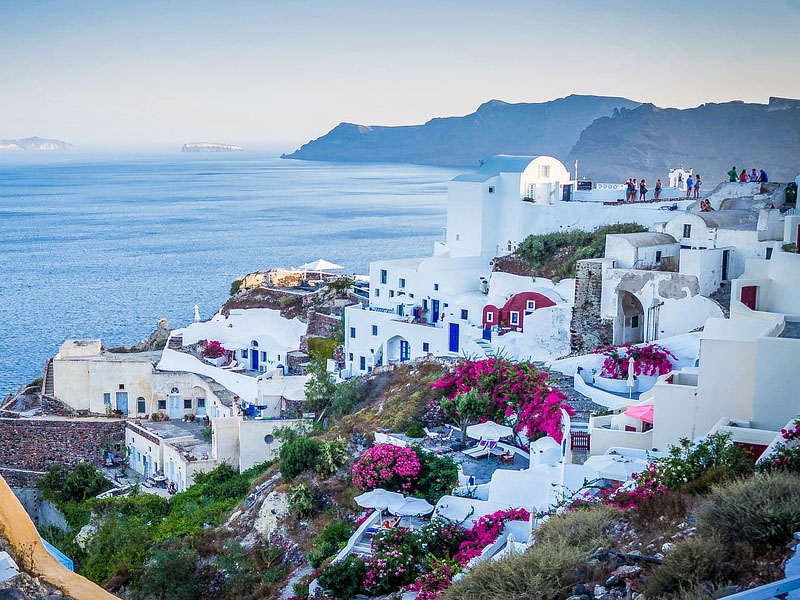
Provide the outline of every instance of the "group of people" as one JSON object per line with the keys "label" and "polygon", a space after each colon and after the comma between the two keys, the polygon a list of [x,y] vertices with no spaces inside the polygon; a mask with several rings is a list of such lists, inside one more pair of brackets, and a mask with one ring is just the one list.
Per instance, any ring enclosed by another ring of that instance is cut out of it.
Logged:
{"label": "group of people", "polygon": [[757,171],[754,167],[749,174],[744,168],[739,174],[735,165],[726,173],[729,177],[729,182],[742,182],[740,183],[752,182],[767,183],[769,180],[767,172],[763,168]]}
{"label": "group of people", "polygon": [[[625,184],[626,193],[625,198],[626,202],[636,202],[638,193],[638,201],[646,201],[646,197],[648,190],[645,178],[641,180],[637,183],[637,178],[629,178]],[[654,189],[654,199],[659,200],[663,185],[661,179],[659,178],[656,183]]]}
{"label": "group of people", "polygon": [[700,174],[689,174],[689,175],[686,181],[687,188],[686,189],[686,198],[700,198],[700,189],[703,183],[702,179]]}

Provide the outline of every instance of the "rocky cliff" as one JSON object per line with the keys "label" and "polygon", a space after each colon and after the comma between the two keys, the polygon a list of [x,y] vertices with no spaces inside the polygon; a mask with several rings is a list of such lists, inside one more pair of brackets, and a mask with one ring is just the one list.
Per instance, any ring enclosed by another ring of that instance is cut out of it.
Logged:
{"label": "rocky cliff", "polygon": [[282,157],[309,160],[372,162],[406,162],[420,164],[455,166],[476,166],[479,160],[498,153],[517,154],[546,154],[565,159],[582,131],[597,118],[610,116],[614,110],[635,108],[639,104],[624,98],[573,95],[542,103],[526,103],[510,104],[496,99],[483,104],[473,113],[459,117],[435,118],[422,125],[394,127],[368,126],[346,123],[342,123],[325,135],[304,145],[298,150]]}
{"label": "rocky cliff", "polygon": [[188,143],[183,145],[182,152],[222,152],[243,151],[243,148],[239,146],[229,144],[225,144],[202,142],[196,142],[194,143]]}
{"label": "rocky cliff", "polygon": [[0,151],[18,151],[22,150],[31,151],[74,150],[78,148],[74,145],[64,141],[53,139],[47,139],[39,137],[31,137],[20,139],[0,139]]}
{"label": "rocky cliff", "polygon": [[791,181],[800,171],[800,100],[770,98],[768,104],[733,102],[703,105],[690,109],[663,109],[647,103],[631,110],[621,109],[609,117],[599,118],[584,130],[569,155],[569,165],[578,158],[580,175],[607,181],[623,181],[629,177],[645,178],[654,183],[657,177],[665,178],[669,168],[681,164],[701,174],[706,184],[720,182],[731,167],[765,169],[773,181]]}

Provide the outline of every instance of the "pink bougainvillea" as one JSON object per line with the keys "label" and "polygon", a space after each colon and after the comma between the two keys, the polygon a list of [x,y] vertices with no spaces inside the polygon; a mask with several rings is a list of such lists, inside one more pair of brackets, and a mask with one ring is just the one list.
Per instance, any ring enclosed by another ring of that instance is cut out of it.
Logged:
{"label": "pink bougainvillea", "polygon": [[388,444],[376,444],[367,450],[359,459],[354,466],[352,472],[352,480],[355,486],[361,490],[371,490],[382,486],[392,491],[404,492],[412,488],[422,467],[413,448],[395,446]]}
{"label": "pink bougainvillea", "polygon": [[489,412],[484,420],[507,421],[513,428],[515,433],[524,432],[530,437],[542,432],[560,442],[562,438],[561,422],[562,418],[561,408],[571,415],[575,412],[566,402],[566,395],[550,383],[548,371],[538,370],[532,363],[517,363],[501,358],[490,358],[481,360],[466,360],[461,362],[431,386],[442,391],[450,398],[476,388],[489,399]]}
{"label": "pink bougainvillea", "polygon": [[468,539],[461,543],[459,551],[454,557],[457,562],[463,566],[473,558],[480,555],[483,549],[496,541],[508,521],[524,521],[530,519],[530,513],[522,508],[507,510],[501,510],[482,517],[473,522],[474,526],[469,532]]}
{"label": "pink bougainvillea", "polygon": [[670,372],[673,368],[673,360],[677,360],[676,356],[666,348],[653,343],[634,346],[630,344],[624,344],[618,347],[613,346],[597,348],[594,352],[605,356],[600,375],[604,377],[616,379],[628,379],[629,358],[634,358],[634,376],[645,376],[662,375]]}
{"label": "pink bougainvillea", "polygon": [[783,442],[777,445],[771,454],[764,460],[760,461],[757,465],[758,470],[764,472],[781,471],[800,472],[800,429],[800,419],[794,422],[794,426],[781,430]]}
{"label": "pink bougainvillea", "polygon": [[203,348],[202,353],[203,356],[209,358],[217,358],[225,354],[226,350],[219,341],[214,340],[206,342]]}

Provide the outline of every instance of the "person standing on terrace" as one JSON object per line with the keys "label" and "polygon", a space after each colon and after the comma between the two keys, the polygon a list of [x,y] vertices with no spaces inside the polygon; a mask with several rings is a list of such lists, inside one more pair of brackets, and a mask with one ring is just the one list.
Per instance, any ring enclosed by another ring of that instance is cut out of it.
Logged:
{"label": "person standing on terrace", "polygon": [[699,198],[700,196],[700,188],[702,184],[701,176],[698,173],[695,177],[694,188],[694,198]]}
{"label": "person standing on terrace", "polygon": [[750,182],[758,182],[759,175],[756,170],[757,169],[753,168],[750,173],[749,178]]}
{"label": "person standing on terrace", "polygon": [[686,196],[687,200],[691,195],[693,193],[694,181],[694,180],[691,174],[690,174],[686,181],[687,185]]}
{"label": "person standing on terrace", "polygon": [[739,182],[743,183],[748,182],[749,178],[746,169],[742,169],[742,170],[739,176]]}
{"label": "person standing on terrace", "polygon": [[729,177],[729,182],[736,182],[737,180],[737,174],[738,174],[737,170],[735,166],[734,166],[726,173]]}
{"label": "person standing on terrace", "polygon": [[659,178],[656,183],[654,189],[654,198],[655,200],[659,200],[661,191],[663,184],[662,185],[662,180]]}
{"label": "person standing on terrace", "polygon": [[643,178],[640,182],[639,187],[639,200],[642,201],[646,201],[646,197],[647,191],[646,182]]}

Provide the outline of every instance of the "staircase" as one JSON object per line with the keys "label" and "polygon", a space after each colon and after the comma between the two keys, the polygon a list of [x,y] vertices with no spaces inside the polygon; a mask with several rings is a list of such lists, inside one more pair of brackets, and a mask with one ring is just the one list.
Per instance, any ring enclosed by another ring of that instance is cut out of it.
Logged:
{"label": "staircase", "polygon": [[42,395],[45,396],[54,397],[54,384],[53,363],[53,359],[49,358],[46,363],[43,376],[42,391]]}
{"label": "staircase", "polygon": [[475,344],[482,349],[486,357],[495,357],[495,351],[489,342],[481,338],[479,338],[474,340]]}

